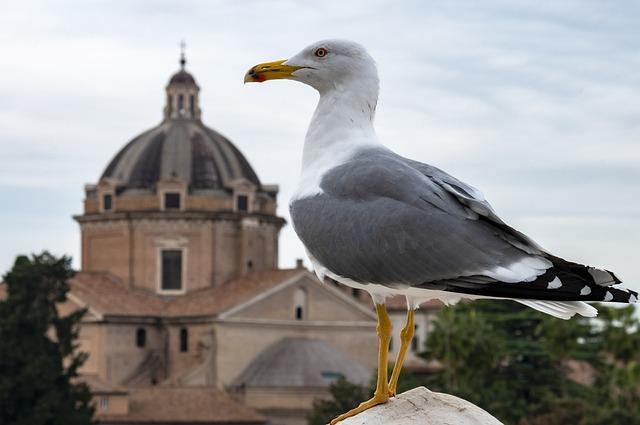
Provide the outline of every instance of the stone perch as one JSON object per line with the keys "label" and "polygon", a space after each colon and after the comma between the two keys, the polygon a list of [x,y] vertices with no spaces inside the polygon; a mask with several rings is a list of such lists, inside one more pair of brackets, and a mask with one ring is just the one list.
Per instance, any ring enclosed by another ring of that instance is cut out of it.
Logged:
{"label": "stone perch", "polygon": [[460,398],[446,394],[433,392],[423,387],[419,387],[398,395],[397,397],[390,399],[388,403],[374,407],[353,417],[344,420],[338,425],[409,425],[413,424],[420,425],[503,425],[501,422],[482,409]]}

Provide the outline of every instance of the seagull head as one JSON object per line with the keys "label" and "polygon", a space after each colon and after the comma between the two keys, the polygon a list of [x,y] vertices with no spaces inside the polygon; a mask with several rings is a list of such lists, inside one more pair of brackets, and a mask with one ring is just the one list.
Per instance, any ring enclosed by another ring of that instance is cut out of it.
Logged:
{"label": "seagull head", "polygon": [[346,40],[333,39],[316,42],[307,47],[289,59],[263,63],[253,66],[245,75],[244,82],[261,82],[277,79],[288,79],[298,81],[313,87],[322,94],[335,89],[344,89],[354,85],[373,90],[377,97],[378,83],[378,76],[375,62],[362,45]]}

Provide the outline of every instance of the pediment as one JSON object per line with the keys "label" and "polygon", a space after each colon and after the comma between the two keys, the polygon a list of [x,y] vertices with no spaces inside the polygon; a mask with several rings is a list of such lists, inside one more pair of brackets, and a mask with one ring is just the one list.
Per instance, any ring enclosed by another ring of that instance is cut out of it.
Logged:
{"label": "pediment", "polygon": [[96,321],[102,320],[102,315],[90,306],[85,303],[71,292],[68,292],[66,301],[57,305],[58,311],[61,316],[65,316],[70,314],[76,311],[86,308],[87,310],[85,314],[82,319],[83,322],[87,322]]}
{"label": "pediment", "polygon": [[[303,272],[279,284],[247,301],[228,310],[220,315],[220,319],[234,319],[280,321],[305,323],[314,324],[332,322],[375,322],[376,318],[375,313],[359,300],[351,297],[329,283],[322,283],[312,274],[308,272]],[[298,317],[297,307],[303,308],[302,317]]]}
{"label": "pediment", "polygon": [[252,182],[245,178],[237,178],[230,182],[229,186],[237,192],[240,191],[247,192],[251,192],[255,190],[256,189],[256,185],[252,183]]}

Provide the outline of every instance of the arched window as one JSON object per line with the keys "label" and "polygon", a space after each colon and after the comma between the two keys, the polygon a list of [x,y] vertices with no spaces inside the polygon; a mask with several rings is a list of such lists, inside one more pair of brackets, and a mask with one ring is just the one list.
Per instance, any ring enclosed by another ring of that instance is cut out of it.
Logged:
{"label": "arched window", "polygon": [[294,294],[294,314],[295,320],[303,320],[305,317],[305,313],[307,302],[307,295],[306,291],[302,288],[297,288]]}
{"label": "arched window", "polygon": [[181,93],[178,97],[178,112],[179,112],[183,111],[184,107],[184,97]]}
{"label": "arched window", "polygon": [[180,351],[183,352],[187,352],[188,350],[188,329],[186,328],[181,328],[180,331]]}
{"label": "arched window", "polygon": [[143,328],[138,328],[136,331],[136,346],[141,348],[146,346],[146,330]]}

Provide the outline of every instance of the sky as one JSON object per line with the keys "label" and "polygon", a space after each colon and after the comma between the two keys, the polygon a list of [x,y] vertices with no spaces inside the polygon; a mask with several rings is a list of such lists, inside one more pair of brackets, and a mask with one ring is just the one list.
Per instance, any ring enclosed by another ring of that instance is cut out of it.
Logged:
{"label": "sky", "polygon": [[[214,1],[46,1],[1,2],[0,10],[0,273],[8,270],[17,254],[46,250],[72,256],[79,267],[79,228],[71,216],[82,212],[83,184],[96,182],[111,157],[131,138],[161,121],[165,84],[178,67],[179,40],[187,40],[187,68],[199,82],[204,122],[231,139],[250,161],[263,182],[280,184],[279,214],[288,219],[287,204],[298,179],[304,135],[318,98],[315,90],[290,80],[243,86],[245,70],[259,62],[287,58],[316,40],[345,37],[365,45],[377,62],[382,85],[375,124],[380,139],[395,152],[439,167],[480,189],[503,218],[558,256],[616,271],[629,287],[640,290],[640,5],[633,1],[392,1],[373,0],[361,1],[224,0]],[[281,232],[280,266],[288,267],[305,254],[290,224]]]}

